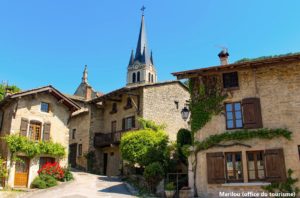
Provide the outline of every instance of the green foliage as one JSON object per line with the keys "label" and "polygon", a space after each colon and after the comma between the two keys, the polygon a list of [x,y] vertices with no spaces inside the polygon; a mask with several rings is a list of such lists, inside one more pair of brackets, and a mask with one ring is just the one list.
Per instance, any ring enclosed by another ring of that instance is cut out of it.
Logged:
{"label": "green foliage", "polygon": [[145,167],[144,173],[144,177],[152,189],[164,178],[164,170],[162,166],[159,162],[153,162]]}
{"label": "green foliage", "polygon": [[74,179],[74,177],[71,171],[70,172],[70,167],[66,167],[68,168],[63,168],[64,174],[64,176],[62,180],[65,181],[70,181]]}
{"label": "green foliage", "polygon": [[12,153],[21,152],[25,153],[28,157],[32,158],[38,155],[42,154],[46,154],[58,157],[61,157],[65,155],[65,148],[60,144],[59,143],[47,142],[39,141],[41,142],[35,142],[23,136],[15,135],[8,135],[4,137],[4,139],[8,146],[8,147]]}
{"label": "green foliage", "polygon": [[8,86],[5,85],[7,84],[1,83],[0,86],[0,101],[4,98],[6,90],[9,92],[13,94],[14,93],[20,92],[21,90],[21,89],[14,85]]}
{"label": "green foliage", "polygon": [[230,132],[228,131],[220,134],[212,135],[200,142],[195,142],[196,148],[196,152],[203,150],[209,149],[210,148],[221,142],[226,141],[231,141],[235,140],[240,141],[256,138],[266,139],[270,139],[278,137],[283,137],[289,140],[291,139],[292,132],[291,132],[286,129],[271,129],[263,128],[265,129],[249,130],[239,130]]}
{"label": "green foliage", "polygon": [[5,164],[5,160],[4,159],[0,157],[0,181],[1,183],[1,179],[7,177],[8,172]]}
{"label": "green foliage", "polygon": [[295,179],[291,176],[293,172],[290,168],[288,171],[288,176],[286,181],[285,182],[277,183],[273,183],[267,186],[262,187],[263,189],[273,193],[275,192],[290,193],[295,193],[295,196],[292,197],[297,197],[298,193],[299,193],[299,189],[298,187],[294,187],[295,183],[299,182],[298,181],[298,179]]}
{"label": "green foliage", "polygon": [[161,131],[165,129],[167,127],[164,125],[159,125],[155,123],[155,122],[151,120],[147,120],[139,117],[138,120],[141,129],[157,131]]}
{"label": "green foliage", "polygon": [[262,56],[255,58],[243,58],[234,62],[235,63],[241,63],[250,61],[254,61],[266,59],[280,57],[284,56],[295,55],[300,54],[300,52],[295,52],[297,53],[289,53],[276,55],[266,56]]}
{"label": "green foliage", "polygon": [[95,156],[95,152],[93,151],[89,151],[89,152],[84,155],[84,156],[87,160],[87,171],[91,173],[92,173],[94,172],[93,167],[93,165],[96,159]]}
{"label": "green foliage", "polygon": [[139,165],[144,166],[156,161],[164,161],[167,157],[168,151],[167,147],[168,141],[168,137],[165,132],[161,131],[156,131],[148,129],[143,129],[141,130],[128,132],[123,135],[121,139],[121,142],[120,146],[122,157],[126,160],[132,164],[138,163]]}
{"label": "green foliage", "polygon": [[177,142],[176,147],[177,145],[177,154],[180,161],[186,165],[188,165],[187,159],[187,155],[186,157],[184,149],[186,146],[191,146],[192,144],[192,132],[187,129],[180,129],[177,134]]}
{"label": "green foliage", "polygon": [[43,189],[55,186],[57,185],[57,182],[55,178],[49,175],[41,174],[35,178],[31,184],[31,188],[36,188]]}
{"label": "green foliage", "polygon": [[175,186],[173,182],[170,182],[166,184],[165,189],[165,190],[170,191],[171,191],[175,190]]}

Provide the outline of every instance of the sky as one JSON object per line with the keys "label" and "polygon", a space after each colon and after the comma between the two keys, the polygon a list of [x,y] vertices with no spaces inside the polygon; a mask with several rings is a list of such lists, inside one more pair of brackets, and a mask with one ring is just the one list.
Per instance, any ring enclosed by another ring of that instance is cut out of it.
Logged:
{"label": "sky", "polygon": [[88,81],[95,90],[106,93],[126,85],[126,74],[131,50],[136,48],[141,18],[140,7],[145,6],[145,20],[149,46],[152,50],[159,81],[174,80],[173,72],[219,65],[218,54],[222,47],[227,47],[230,55],[229,62],[233,62],[242,58],[252,58],[300,51],[300,0],[229,0],[225,1],[221,0],[81,0],[28,0],[24,1],[14,0],[0,0],[0,82],[5,81],[18,86],[24,90],[30,89],[51,84],[64,93],[73,94],[81,81],[84,65],[88,65]]}

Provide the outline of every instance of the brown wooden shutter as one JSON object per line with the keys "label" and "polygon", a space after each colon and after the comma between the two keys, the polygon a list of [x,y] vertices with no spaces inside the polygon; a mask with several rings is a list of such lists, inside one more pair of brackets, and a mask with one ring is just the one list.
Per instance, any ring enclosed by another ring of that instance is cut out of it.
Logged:
{"label": "brown wooden shutter", "polygon": [[132,128],[135,128],[136,127],[135,122],[135,116],[132,116]]}
{"label": "brown wooden shutter", "polygon": [[125,118],[123,118],[122,121],[122,130],[125,130]]}
{"label": "brown wooden shutter", "polygon": [[271,149],[265,151],[265,164],[266,180],[272,182],[281,182],[286,180],[286,173],[284,156],[283,149]]}
{"label": "brown wooden shutter", "polygon": [[242,100],[243,118],[244,129],[245,128],[249,129],[258,128],[262,128],[263,126],[261,112],[260,99],[258,98],[247,98]]}
{"label": "brown wooden shutter", "polygon": [[24,118],[21,118],[20,133],[21,136],[25,136],[26,137],[27,136],[27,132],[28,124],[29,123],[28,119]]}
{"label": "brown wooden shutter", "polygon": [[218,152],[214,153],[208,153],[206,154],[207,162],[207,179],[209,184],[216,184],[225,183],[225,175],[224,170],[225,172],[224,161],[224,154],[221,152]]}
{"label": "brown wooden shutter", "polygon": [[43,138],[44,141],[49,141],[50,139],[50,133],[51,127],[51,123],[44,123]]}

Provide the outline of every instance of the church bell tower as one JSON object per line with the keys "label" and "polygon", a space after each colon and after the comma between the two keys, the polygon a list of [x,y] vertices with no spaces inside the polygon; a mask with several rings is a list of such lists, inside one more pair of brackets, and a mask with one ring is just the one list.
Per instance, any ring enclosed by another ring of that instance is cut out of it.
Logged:
{"label": "church bell tower", "polygon": [[134,56],[134,51],[132,50],[127,70],[127,86],[135,85],[140,84],[147,84],[156,83],[157,81],[157,76],[156,71],[153,60],[152,51],[150,53],[149,50],[147,40],[145,22],[144,17],[144,13],[145,7],[143,6],[141,10],[142,10],[142,16],[140,29],[138,41],[135,54]]}

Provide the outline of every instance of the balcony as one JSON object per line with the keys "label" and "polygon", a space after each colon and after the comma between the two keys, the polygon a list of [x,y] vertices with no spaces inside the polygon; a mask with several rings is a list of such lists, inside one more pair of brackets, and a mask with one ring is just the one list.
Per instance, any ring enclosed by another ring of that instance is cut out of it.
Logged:
{"label": "balcony", "polygon": [[[121,139],[122,134],[126,132],[130,130],[122,130],[120,131],[105,133],[95,133],[94,140],[94,147],[104,147],[109,146],[113,144],[119,144]],[[137,130],[137,128],[133,128],[132,130],[131,128],[130,131],[135,130]]]}
{"label": "balcony", "polygon": [[121,133],[125,132],[123,131],[116,131],[118,132],[104,133],[96,133],[94,139],[94,147],[101,147],[110,146],[112,144],[119,144],[121,139]]}

